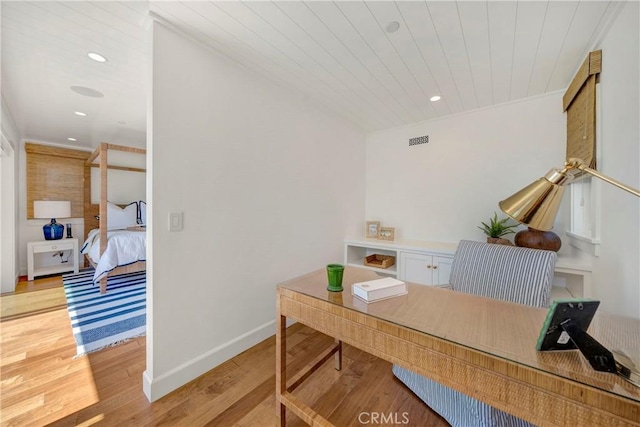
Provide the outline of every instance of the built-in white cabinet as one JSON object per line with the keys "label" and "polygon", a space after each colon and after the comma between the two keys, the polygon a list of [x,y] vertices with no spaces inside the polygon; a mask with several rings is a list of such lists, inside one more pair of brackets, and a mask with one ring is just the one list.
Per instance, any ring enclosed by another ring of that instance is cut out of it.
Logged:
{"label": "built-in white cabinet", "polygon": [[[346,239],[345,244],[345,257],[344,264],[372,270],[380,274],[394,277],[407,282],[429,285],[448,284],[453,257],[457,245],[437,242],[420,242],[412,241],[388,242],[371,239]],[[386,269],[365,266],[364,261],[366,257],[375,254],[394,256],[396,260],[394,265]]]}
{"label": "built-in white cabinet", "polygon": [[[406,282],[428,285],[441,285],[449,283],[452,263],[458,243],[451,243],[420,241],[401,241],[389,242],[380,240],[359,238],[360,239],[344,239],[344,264],[376,271],[378,274],[395,277]],[[565,255],[558,258],[555,268],[556,275],[555,284],[552,290],[552,298],[587,297],[592,297],[591,266],[580,258]],[[395,256],[396,260],[394,265],[386,269],[364,266],[364,259],[369,255],[375,254]]]}
{"label": "built-in white cabinet", "polygon": [[399,279],[408,282],[426,285],[439,285],[448,284],[451,271],[453,256],[445,255],[436,255],[427,253],[405,252],[400,252],[399,260],[401,273]]}

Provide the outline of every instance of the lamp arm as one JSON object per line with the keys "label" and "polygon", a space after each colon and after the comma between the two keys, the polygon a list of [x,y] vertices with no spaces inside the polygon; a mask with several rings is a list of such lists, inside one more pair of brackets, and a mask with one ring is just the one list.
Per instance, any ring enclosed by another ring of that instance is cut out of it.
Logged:
{"label": "lamp arm", "polygon": [[607,182],[640,198],[640,191],[624,184],[597,171],[588,167],[581,159],[572,158],[568,160],[566,165],[567,169],[575,168],[590,174]]}

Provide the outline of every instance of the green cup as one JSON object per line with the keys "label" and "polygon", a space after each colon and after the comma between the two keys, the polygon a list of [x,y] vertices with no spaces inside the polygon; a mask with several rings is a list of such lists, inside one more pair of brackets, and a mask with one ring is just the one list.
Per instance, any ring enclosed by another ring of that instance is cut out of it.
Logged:
{"label": "green cup", "polygon": [[328,290],[332,292],[343,292],[342,282],[344,269],[344,266],[340,264],[327,264],[328,286]]}

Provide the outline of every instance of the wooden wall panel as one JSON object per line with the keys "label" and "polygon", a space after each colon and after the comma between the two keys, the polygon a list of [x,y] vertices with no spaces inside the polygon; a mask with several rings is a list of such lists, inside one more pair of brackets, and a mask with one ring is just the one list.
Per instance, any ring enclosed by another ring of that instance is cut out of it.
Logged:
{"label": "wooden wall panel", "polygon": [[597,77],[602,69],[602,50],[597,50],[589,54],[574,77],[563,97],[563,107],[567,114],[567,131],[566,154],[567,159],[576,157],[581,159],[590,167],[596,170],[596,150],[595,129],[596,85]]}
{"label": "wooden wall panel", "polygon": [[587,57],[574,77],[563,97],[563,109],[567,110],[575,98],[578,94],[589,77],[589,76],[599,74],[602,70],[602,50],[598,50],[589,53]]}
{"label": "wooden wall panel", "polygon": [[33,219],[33,201],[38,200],[67,200],[71,202],[71,217],[76,218],[84,218],[84,163],[91,153],[83,151],[46,146],[32,143],[25,143],[26,159],[27,201],[27,219]]}
{"label": "wooden wall panel", "polygon": [[581,159],[592,168],[596,169],[596,162],[595,149],[596,145],[595,134],[595,106],[596,98],[595,93],[596,75],[591,75],[576,96],[575,96],[571,105],[567,110],[567,146],[566,155],[567,159],[576,157]]}

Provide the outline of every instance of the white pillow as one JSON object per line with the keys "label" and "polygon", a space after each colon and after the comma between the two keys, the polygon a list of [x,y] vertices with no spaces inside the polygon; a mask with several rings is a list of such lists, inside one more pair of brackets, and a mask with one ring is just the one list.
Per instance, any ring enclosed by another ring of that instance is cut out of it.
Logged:
{"label": "white pillow", "polygon": [[107,207],[107,227],[109,230],[120,229],[125,229],[137,225],[137,202],[132,202],[123,209],[114,203],[108,202]]}
{"label": "white pillow", "polygon": [[138,217],[138,223],[143,226],[146,226],[146,202],[141,200],[138,203],[139,214]]}

